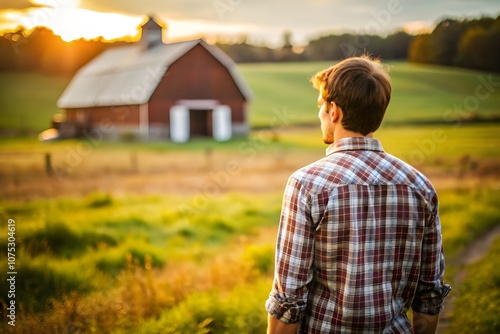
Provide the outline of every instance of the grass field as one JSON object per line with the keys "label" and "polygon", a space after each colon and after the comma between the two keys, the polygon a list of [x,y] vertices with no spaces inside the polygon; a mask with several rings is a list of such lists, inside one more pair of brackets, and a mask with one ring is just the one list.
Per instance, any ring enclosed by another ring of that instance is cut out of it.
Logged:
{"label": "grass field", "polygon": [[497,239],[486,256],[478,262],[468,268],[468,272],[469,276],[460,288],[457,297],[455,305],[455,312],[457,315],[450,328],[448,333],[476,333],[481,334],[496,333],[500,332],[500,323],[499,319],[500,309],[500,291],[499,287],[500,277],[500,272],[498,268],[500,265],[500,239]]}
{"label": "grass field", "polygon": [[36,74],[29,72],[6,72],[0,73],[0,129],[12,134],[13,130],[17,130],[15,133],[23,135],[33,135],[33,132],[38,132],[47,129],[51,124],[52,115],[57,114],[59,111],[56,105],[57,100],[70,80],[70,78],[62,77],[54,77],[41,74]]}
{"label": "grass field", "polygon": [[[500,76],[486,73],[446,67],[416,65],[403,62],[390,62],[388,66],[392,81],[393,92],[392,99],[386,114],[386,123],[422,122],[422,121],[458,123],[462,119],[477,117],[500,117]],[[266,64],[246,64],[240,65],[240,69],[254,91],[256,97],[251,106],[253,125],[264,126],[269,125],[269,117],[273,109],[286,109],[291,116],[292,123],[304,123],[315,124],[317,113],[317,93],[311,86],[308,79],[318,71],[332,64],[321,62],[320,63]],[[482,86],[485,81],[495,83],[490,86],[476,90],[478,86]]]}
{"label": "grass field", "polygon": [[[271,286],[274,247],[282,192],[288,176],[296,169],[323,156],[326,146],[320,142],[315,93],[307,79],[328,63],[304,63],[299,64],[247,64],[239,66],[256,94],[252,107],[252,134],[221,144],[209,139],[196,139],[183,146],[167,142],[128,143],[76,140],[40,143],[33,134],[45,128],[55,110],[54,103],[69,79],[31,74],[0,74],[0,128],[13,130],[17,137],[0,139],[0,221],[16,220],[17,323],[15,328],[1,323],[0,332],[23,333],[264,333],[266,324],[266,314],[263,305]],[[475,91],[488,74],[447,68],[391,63],[394,95],[385,125],[376,134],[387,151],[413,164],[426,173],[438,190],[447,264],[446,281],[452,283],[456,304],[448,332],[491,333],[498,331],[500,273],[498,264],[499,238],[485,259],[467,268],[470,276],[458,284],[454,276],[461,270],[460,255],[472,242],[500,224],[500,123],[463,123],[466,118],[499,116],[500,94],[497,85]],[[290,116],[285,128],[266,128],[276,110]],[[477,107],[460,113],[455,105],[474,102],[478,101]],[[0,259],[6,259],[7,236],[0,239]],[[52,176],[46,175],[46,153],[51,156]],[[5,222],[0,227],[0,235],[8,236]],[[6,281],[6,270],[0,272],[0,280]],[[2,285],[1,302],[7,303]],[[500,83],[500,77],[494,75],[491,80]],[[415,126],[417,120],[427,124]],[[298,124],[315,124],[308,128]]]}
{"label": "grass field", "polygon": [[[257,197],[249,195],[229,194],[211,199],[194,210],[187,209],[185,198],[174,196],[114,197],[108,194],[95,193],[80,199],[37,200],[22,204],[13,202],[2,203],[2,221],[15,216],[17,227],[18,249],[17,302],[24,307],[18,313],[18,332],[55,333],[70,328],[70,332],[96,332],[119,333],[235,333],[264,333],[266,317],[263,307],[272,280],[273,252],[281,196],[276,194]],[[463,247],[500,221],[500,213],[496,207],[500,197],[499,190],[485,186],[476,189],[444,190],[440,192],[443,235],[448,261],[452,264]],[[481,277],[495,292],[498,287],[485,273]],[[474,267],[494,273],[497,269],[486,263]],[[494,298],[487,306],[491,312],[498,312],[498,302]],[[453,266],[447,272],[446,281],[453,283]],[[6,246],[4,241],[0,246],[4,259]],[[476,318],[472,328],[482,328]],[[465,295],[471,300],[476,298],[472,292]],[[5,281],[7,275],[2,271],[0,278]],[[7,230],[2,225],[1,233],[6,236]],[[458,292],[465,287],[453,285]],[[488,297],[484,295],[482,303],[488,303]],[[461,306],[457,309],[467,313],[467,309]],[[470,198],[477,200],[470,204]]]}
{"label": "grass field", "polygon": [[[411,64],[404,62],[392,62],[387,64],[392,78],[393,94],[386,116],[386,123],[431,122],[443,122],[456,125],[465,120],[477,118],[500,117],[500,76],[481,72],[445,67]],[[254,92],[255,99],[250,106],[251,125],[255,127],[268,127],[275,111],[286,112],[290,125],[303,124],[317,124],[317,93],[311,86],[309,79],[313,74],[332,64],[324,62],[303,63],[259,64],[240,64],[239,68]],[[51,77],[38,74],[0,72],[0,129],[16,130],[18,134],[42,131],[50,125],[51,116],[59,112],[55,103],[71,78],[65,77]]]}

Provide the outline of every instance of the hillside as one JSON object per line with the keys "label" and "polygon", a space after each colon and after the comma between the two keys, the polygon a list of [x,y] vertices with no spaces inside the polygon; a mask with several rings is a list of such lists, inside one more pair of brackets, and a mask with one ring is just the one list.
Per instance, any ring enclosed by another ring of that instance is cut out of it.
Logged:
{"label": "hillside", "polygon": [[[486,73],[455,68],[427,65],[417,65],[404,62],[388,62],[392,79],[393,95],[385,119],[385,123],[412,123],[416,121],[445,122],[456,121],[457,118],[465,118],[473,116],[488,117],[500,117],[500,89],[496,88],[500,85],[500,76]],[[317,110],[316,105],[317,93],[311,86],[308,80],[313,74],[332,64],[323,62],[311,62],[313,63],[273,64],[246,64],[240,65],[240,69],[249,82],[256,96],[251,106],[252,114],[252,125],[257,126],[266,126],[269,118],[275,108],[281,109],[285,108],[291,116],[290,123],[311,123],[316,124]],[[489,80],[497,83],[495,87],[481,88],[480,93],[484,95],[476,98],[476,88]]]}
{"label": "hillside", "polygon": [[[416,121],[437,122],[454,122],[458,119],[500,117],[500,75],[447,67],[411,64],[404,62],[388,62],[393,83],[393,96],[386,117],[385,123],[412,123]],[[305,62],[301,63],[285,63],[241,64],[240,69],[255,93],[255,98],[250,105],[252,127],[267,127],[276,112],[288,115],[287,124],[293,125],[306,124],[317,124],[316,92],[311,86],[309,79],[313,74],[332,64],[323,62]],[[56,106],[56,101],[69,81],[69,77],[57,77],[19,72],[1,72],[0,77],[0,127],[4,134],[34,134],[47,128],[53,115],[59,112]]]}

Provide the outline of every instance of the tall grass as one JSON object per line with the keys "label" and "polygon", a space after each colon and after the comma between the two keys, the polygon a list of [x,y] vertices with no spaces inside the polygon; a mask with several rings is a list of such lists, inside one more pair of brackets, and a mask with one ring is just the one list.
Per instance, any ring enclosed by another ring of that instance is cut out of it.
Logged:
{"label": "tall grass", "polygon": [[[211,199],[203,205],[195,206],[195,198],[171,197],[117,197],[98,193],[81,199],[41,200],[25,203],[3,202],[2,207],[2,219],[14,214],[18,223],[18,314],[19,326],[14,329],[6,326],[0,329],[16,333],[93,332],[122,333],[257,333],[265,332],[266,317],[263,305],[269,291],[272,279],[274,248],[281,198],[280,194],[258,197],[232,194]],[[500,222],[497,204],[500,200],[500,191],[486,186],[475,189],[439,189],[444,243],[448,263],[446,281],[454,283],[453,275],[456,271],[453,260],[467,244]],[[497,269],[478,267],[477,271],[492,271]],[[6,245],[2,242],[1,249],[3,259]],[[463,311],[457,306],[458,316]],[[186,213],[186,204],[192,211]]]}
{"label": "tall grass", "polygon": [[157,320],[147,322],[130,333],[137,333],[194,334],[211,333],[230,334],[234,333],[249,334],[257,334],[266,332],[267,318],[263,303],[269,292],[269,281],[261,280],[237,287],[226,292],[221,296],[220,291],[211,291],[191,294],[182,302],[171,309],[165,310]]}
{"label": "tall grass", "polygon": [[500,333],[500,269],[500,239],[497,239],[488,253],[483,259],[467,268],[468,277],[459,288],[454,310],[452,323],[446,333],[475,333],[479,334]]}
{"label": "tall grass", "polygon": [[[16,238],[17,242],[17,298],[19,323],[31,323],[29,327],[23,326],[18,333],[29,329],[38,333],[62,331],[63,326],[71,324],[72,328],[86,332],[91,328],[107,332],[116,326],[126,328],[159,313],[163,308],[175,305],[192,293],[217,288],[221,293],[237,285],[249,283],[250,278],[270,274],[273,252],[271,245],[245,248],[250,240],[258,236],[262,228],[275,226],[279,212],[279,197],[265,196],[259,199],[238,195],[229,195],[219,198],[205,198],[203,202],[181,197],[131,197],[119,198],[106,194],[96,193],[80,199],[40,200],[25,203],[3,202],[1,212],[2,220],[14,216],[17,222]],[[124,314],[130,318],[116,317],[117,323],[111,326],[109,322],[89,323],[87,316],[91,316],[92,302],[100,300],[102,308],[95,317],[100,319],[119,305],[133,304]],[[2,241],[0,245],[1,256],[6,255],[6,242]],[[223,258],[224,249],[233,249],[229,258]],[[5,225],[0,231],[6,235]],[[130,317],[139,311],[139,317]],[[6,279],[4,271],[0,279]]]}
{"label": "tall grass", "polygon": [[440,215],[443,231],[443,239],[445,243],[445,251],[450,257],[450,261],[462,249],[471,242],[494,227],[500,225],[500,210],[497,205],[500,201],[500,189],[490,188],[466,189],[450,190],[444,190],[439,192],[440,207]]}

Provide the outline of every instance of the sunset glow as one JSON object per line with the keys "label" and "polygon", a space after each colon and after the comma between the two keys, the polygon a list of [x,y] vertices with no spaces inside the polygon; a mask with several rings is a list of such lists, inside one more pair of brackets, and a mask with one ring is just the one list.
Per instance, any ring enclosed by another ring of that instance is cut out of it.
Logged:
{"label": "sunset glow", "polygon": [[[165,34],[166,41],[176,41],[202,37],[211,41],[236,41],[246,40],[253,44],[280,47],[283,40],[283,32],[288,31],[293,32],[293,40],[296,45],[304,45],[321,34],[339,34],[347,32],[365,32],[368,26],[377,28],[369,32],[383,35],[393,32],[403,30],[412,35],[431,31],[443,17],[456,17],[479,16],[500,12],[500,2],[492,0],[479,0],[473,4],[465,1],[452,2],[431,0],[406,1],[393,10],[387,7],[389,3],[375,2],[368,0],[358,0],[356,6],[351,6],[348,0],[306,2],[301,0],[292,0],[285,8],[277,2],[258,2],[223,0],[199,2],[194,7],[190,1],[123,0],[0,0],[0,35],[22,29],[30,30],[36,27],[47,27],[66,41],[83,38],[87,39],[124,40],[131,41],[139,38],[139,26],[147,20],[147,14],[152,14],[167,24],[167,30]],[[310,10],[316,15],[302,15]]]}
{"label": "sunset glow", "polygon": [[124,39],[132,39],[138,36],[138,26],[144,21],[144,17],[132,16],[110,13],[100,13],[84,9],[78,8],[79,0],[32,0],[33,3],[46,6],[19,10],[4,11],[0,13],[0,32],[5,31],[14,31],[24,27],[25,29],[29,31],[36,27],[44,27],[48,28],[67,42],[77,39],[83,38],[89,40],[98,38],[102,36],[105,40]]}
{"label": "sunset glow", "polygon": [[60,7],[48,7],[31,9],[28,14],[21,21],[22,26],[31,29],[37,26],[44,26],[52,30],[55,34],[60,36],[65,41],[69,41],[81,38],[88,39],[98,38],[100,36],[107,40],[111,40],[121,38],[125,36],[133,37],[138,33],[137,29],[138,25],[142,22],[143,18],[139,17],[133,17],[117,14],[99,13],[71,6],[62,6]]}
{"label": "sunset glow", "polygon": [[[15,31],[23,27],[29,31],[36,27],[47,27],[66,42],[82,38],[90,40],[101,36],[106,40],[129,40],[138,38],[140,25],[145,22],[145,16],[130,16],[112,13],[102,13],[80,8],[78,8],[79,0],[56,1],[52,0],[33,0],[33,2],[48,7],[41,7],[15,11],[15,10],[0,12],[0,31]],[[253,28],[247,25],[229,25],[199,20],[167,20],[166,40],[173,41],[204,37],[212,40],[215,36],[223,38],[245,33]]]}
{"label": "sunset glow", "polygon": [[415,35],[425,33],[430,33],[432,30],[434,26],[431,22],[419,21],[413,21],[405,24],[403,30],[409,34]]}
{"label": "sunset glow", "polygon": [[5,31],[9,32],[19,30],[22,26],[21,21],[24,15],[24,11],[14,10],[10,10],[12,11],[8,11],[0,12],[0,34]]}

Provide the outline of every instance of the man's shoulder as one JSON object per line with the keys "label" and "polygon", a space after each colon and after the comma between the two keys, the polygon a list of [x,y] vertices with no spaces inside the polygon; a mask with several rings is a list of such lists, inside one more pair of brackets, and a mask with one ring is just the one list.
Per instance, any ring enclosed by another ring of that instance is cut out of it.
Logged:
{"label": "man's shoulder", "polygon": [[291,174],[290,178],[295,180],[302,184],[303,187],[309,191],[313,191],[318,188],[334,183],[341,180],[335,180],[333,171],[335,170],[335,163],[331,161],[328,157],[324,157],[309,164],[297,170]]}
{"label": "man's shoulder", "polygon": [[327,158],[328,157],[324,157],[320,159],[319,159],[304,166],[296,170],[292,175],[298,177],[298,176],[305,177],[310,176],[308,175],[313,175],[319,171],[320,170],[324,169],[328,163]]}
{"label": "man's shoulder", "polygon": [[399,172],[399,179],[405,183],[411,186],[427,191],[431,192],[435,192],[434,188],[431,182],[427,176],[422,172],[415,167],[408,163],[390,154],[385,153],[387,158],[391,163]]}
{"label": "man's shoulder", "polygon": [[381,184],[403,184],[427,193],[435,191],[433,186],[429,179],[420,171],[411,165],[400,159],[392,155],[385,152],[374,153],[368,160],[365,155],[341,154],[330,155],[315,161],[295,171],[290,177],[300,182],[305,189],[315,192],[341,185],[352,184],[374,185]]}

